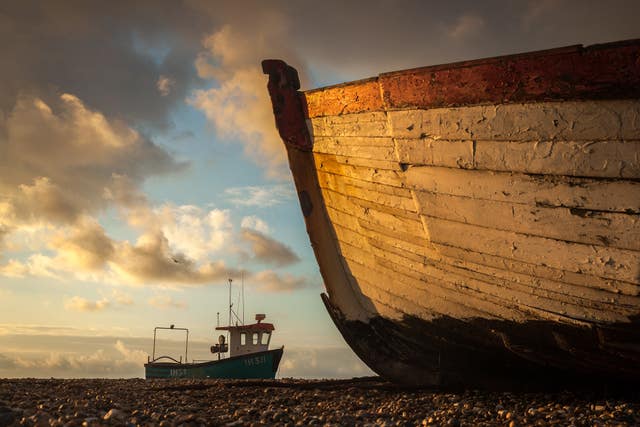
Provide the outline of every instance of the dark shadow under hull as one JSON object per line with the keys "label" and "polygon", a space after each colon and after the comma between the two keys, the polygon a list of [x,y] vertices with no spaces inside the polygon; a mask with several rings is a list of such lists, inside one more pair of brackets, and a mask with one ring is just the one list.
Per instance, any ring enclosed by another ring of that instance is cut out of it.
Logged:
{"label": "dark shadow under hull", "polygon": [[347,342],[358,356],[372,369],[383,376],[407,385],[444,387],[449,388],[476,387],[498,390],[532,390],[562,388],[598,388],[609,386],[619,388],[632,387],[640,378],[640,349],[628,344],[640,342],[640,334],[637,323],[607,325],[601,328],[583,328],[547,321],[531,321],[522,323],[481,319],[463,320],[445,317],[429,321],[407,316],[398,322],[375,316],[369,323],[347,320],[324,293],[322,298],[333,320]]}

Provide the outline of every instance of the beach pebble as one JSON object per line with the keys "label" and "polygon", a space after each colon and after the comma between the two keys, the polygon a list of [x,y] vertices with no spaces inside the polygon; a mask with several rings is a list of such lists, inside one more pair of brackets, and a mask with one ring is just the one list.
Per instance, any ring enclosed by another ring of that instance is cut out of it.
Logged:
{"label": "beach pebble", "polygon": [[348,380],[214,380],[70,379],[66,380],[4,379],[0,382],[0,426],[45,426],[49,427],[112,426],[171,426],[194,427],[213,425],[230,426],[272,425],[281,426],[352,426],[506,426],[547,425],[640,426],[640,401],[636,392],[612,396],[596,391],[545,393],[519,393],[475,391],[450,392],[429,390],[408,389],[373,378]]}

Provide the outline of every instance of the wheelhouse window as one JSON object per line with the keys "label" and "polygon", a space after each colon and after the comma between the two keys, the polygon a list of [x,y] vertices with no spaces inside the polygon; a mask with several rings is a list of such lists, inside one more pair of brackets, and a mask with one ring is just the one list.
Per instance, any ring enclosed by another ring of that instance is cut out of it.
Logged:
{"label": "wheelhouse window", "polygon": [[263,345],[267,345],[269,344],[270,336],[271,334],[268,332],[263,332],[261,335],[261,344]]}
{"label": "wheelhouse window", "polygon": [[256,332],[257,333],[253,333],[253,345],[257,345],[259,341],[259,337],[257,336],[260,335]]}
{"label": "wheelhouse window", "polygon": [[245,344],[246,346],[246,332],[245,334],[244,332],[240,334],[240,345],[244,346]]}

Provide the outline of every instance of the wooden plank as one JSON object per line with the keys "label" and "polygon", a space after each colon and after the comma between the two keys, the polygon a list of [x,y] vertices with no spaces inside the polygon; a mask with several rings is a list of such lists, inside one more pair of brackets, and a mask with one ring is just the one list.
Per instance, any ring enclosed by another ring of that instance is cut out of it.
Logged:
{"label": "wooden plank", "polygon": [[333,221],[338,221],[339,224],[358,230],[359,224],[358,220],[364,220],[368,223],[378,225],[385,228],[388,233],[406,234],[410,236],[415,236],[424,237],[424,229],[421,221],[417,219],[400,218],[377,210],[364,208],[356,205],[345,205],[341,203],[334,204],[336,205],[327,206],[328,213]]}
{"label": "wooden plank", "polygon": [[625,100],[577,101],[544,102],[522,104],[484,105],[466,107],[401,110],[388,111],[390,127],[388,135],[398,138],[422,139],[427,138],[449,140],[522,141],[620,141],[624,140],[638,141],[640,132],[640,99]]}
{"label": "wooden plank", "polygon": [[413,301],[428,310],[442,315],[453,316],[460,319],[475,318],[495,319],[501,318],[524,320],[529,317],[518,310],[511,310],[481,299],[472,293],[457,288],[453,285],[453,289],[436,283],[426,277],[418,279],[406,274],[402,271],[397,271],[377,261],[372,255],[353,246],[344,243],[341,247],[352,273],[357,280],[365,280],[371,283],[385,283],[384,288],[391,289],[395,293]]}
{"label": "wooden plank", "polygon": [[638,98],[640,91],[640,72],[637,62],[640,45],[636,40],[627,42],[589,47],[577,46],[433,66],[382,74],[378,78],[387,108],[405,108],[409,106],[423,108],[476,104],[498,104],[518,102],[537,102],[553,99],[605,99]]}
{"label": "wooden plank", "polygon": [[342,137],[346,136],[361,137],[379,137],[388,136],[388,126],[387,117],[385,112],[366,112],[366,113],[319,117],[310,119],[312,137],[322,136],[333,137]]}
{"label": "wooden plank", "polygon": [[404,220],[399,220],[392,225],[386,221],[375,223],[369,221],[363,210],[353,210],[351,206],[339,202],[335,208],[330,207],[329,211],[333,222],[365,235],[369,238],[385,239],[390,244],[396,247],[435,259],[441,259],[453,265],[457,263],[468,263],[474,266],[478,265],[505,271],[521,273],[536,278],[547,279],[576,286],[576,293],[606,292],[607,298],[618,303],[631,303],[621,299],[627,296],[635,297],[640,294],[640,286],[623,281],[601,277],[581,271],[577,272],[568,271],[561,266],[557,268],[546,265],[540,265],[525,261],[515,259],[509,255],[505,257],[471,250],[432,242],[426,238],[426,234],[421,233],[412,221],[411,233],[403,231]]}
{"label": "wooden plank", "polygon": [[373,111],[382,109],[383,108],[379,85],[377,78],[373,78],[354,82],[344,85],[339,85],[331,87],[304,92],[304,96],[307,107],[307,113],[308,117],[313,117],[354,113],[358,112]]}
{"label": "wooden plank", "polygon": [[340,193],[331,188],[322,187],[323,193],[325,200],[333,206],[337,203],[330,200],[336,200],[336,194],[348,198],[343,200],[353,203],[357,202],[360,206],[365,208],[370,207],[385,212],[396,214],[401,217],[415,217],[417,210],[416,204],[412,198],[403,197],[379,193],[374,191],[361,189],[351,189],[345,194]]}
{"label": "wooden plank", "polygon": [[366,168],[370,168],[378,170],[398,171],[398,172],[403,170],[398,162],[390,160],[386,160],[364,159],[356,157],[341,156],[335,155],[329,155],[322,153],[314,153],[316,168],[321,167],[321,163],[327,160],[334,162],[340,163],[341,165],[362,167]]}
{"label": "wooden plank", "polygon": [[[392,271],[407,275],[423,282],[429,281],[429,291],[435,291],[435,287],[444,289],[447,297],[468,298],[470,293],[478,296],[482,301],[479,306],[487,306],[488,301],[491,305],[493,315],[504,316],[505,312],[521,310],[524,306],[528,311],[534,311],[544,318],[551,318],[568,322],[594,320],[600,314],[600,321],[604,316],[608,319],[612,317],[605,312],[601,313],[591,308],[587,308],[548,297],[544,298],[541,293],[535,296],[527,286],[509,283],[511,286],[505,285],[506,281],[496,282],[495,278],[479,273],[461,275],[459,268],[439,269],[436,265],[425,260],[413,260],[390,251],[382,250],[374,245],[368,245],[368,241],[363,241],[361,236],[348,230],[338,228],[337,233],[341,240],[341,249],[345,248],[342,253],[349,259],[362,262],[366,266],[375,268],[373,263],[380,267],[382,259],[384,264]],[[463,294],[448,294],[449,290]],[[387,286],[396,287],[396,282]],[[370,259],[372,254],[375,260]]]}
{"label": "wooden plank", "polygon": [[323,153],[331,155],[336,155],[348,157],[354,157],[364,159],[374,159],[391,160],[395,159],[395,147],[391,138],[368,138],[368,140],[377,140],[384,139],[387,143],[383,143],[367,145],[359,145],[347,144],[341,143],[345,140],[356,138],[331,138],[323,137],[314,139],[313,149],[314,153]]}
{"label": "wooden plank", "polygon": [[422,217],[432,242],[441,244],[541,265],[545,265],[560,269],[576,272],[583,272],[597,276],[638,284],[640,280],[638,269],[639,252],[635,251],[578,244],[505,231],[484,228],[473,225],[439,219],[423,215]]}
{"label": "wooden plank", "polygon": [[[474,163],[474,168],[478,169],[500,171],[509,171],[525,173],[608,178],[625,178],[636,179],[640,178],[640,141],[567,141],[538,141],[534,142],[491,141],[478,140],[476,144]],[[640,129],[636,138],[640,140]]]}
{"label": "wooden plank", "polygon": [[539,174],[560,175],[583,177],[614,178],[626,178],[635,179],[640,178],[640,141],[520,141],[450,140],[426,138],[419,139],[396,138],[398,158],[401,163],[444,167]]}
{"label": "wooden plank", "polygon": [[368,247],[379,249],[384,254],[394,254],[418,262],[424,262],[425,258],[434,263],[443,271],[450,271],[456,274],[464,276],[478,277],[487,282],[500,284],[509,288],[513,286],[527,288],[527,293],[544,297],[557,299],[558,301],[588,308],[599,312],[600,320],[611,322],[629,322],[629,316],[635,315],[640,309],[640,299],[623,295],[619,295],[606,291],[578,286],[565,282],[536,277],[524,274],[451,258],[438,253],[431,252],[425,257],[397,246],[390,242],[377,236],[369,236],[365,232],[361,239],[365,239]]}
{"label": "wooden plank", "polygon": [[554,207],[532,206],[501,201],[491,201],[422,191],[415,193],[422,213],[433,217],[507,231],[579,243],[635,250],[640,251],[640,215],[581,210],[577,211],[562,207]]}
{"label": "wooden plank", "polygon": [[328,188],[343,194],[353,194],[361,190],[366,190],[399,197],[411,198],[413,193],[407,188],[403,188],[384,184],[372,183],[372,182],[334,174],[330,174],[320,170],[318,172],[318,178],[321,188]]}
{"label": "wooden plank", "polygon": [[381,316],[402,321],[405,316],[414,316],[424,320],[430,320],[439,317],[440,313],[435,313],[420,305],[413,299],[409,299],[397,292],[385,288],[378,283],[380,282],[373,283],[361,278],[359,279],[351,276],[353,280],[357,283],[362,292],[371,302]]}
{"label": "wooden plank", "polygon": [[425,137],[420,139],[395,138],[397,157],[399,162],[411,165],[428,165],[467,169],[474,169],[474,164],[475,142],[470,140],[443,140]]}
{"label": "wooden plank", "polygon": [[584,288],[584,293],[591,290],[607,292],[609,299],[613,302],[622,301],[625,297],[636,298],[640,293],[640,285],[618,280],[604,278],[583,272],[574,272],[563,269],[517,260],[510,257],[503,257],[452,246],[431,243],[438,253],[448,258],[495,268],[502,271],[521,273],[532,277],[552,280]]}
{"label": "wooden plank", "polygon": [[640,182],[625,180],[599,180],[580,178],[559,177],[493,172],[462,170],[440,167],[410,167],[405,174],[406,182],[409,187],[416,190],[482,199],[524,204],[531,206],[551,206],[630,213],[640,213]]}
{"label": "wooden plank", "polygon": [[317,170],[338,175],[375,183],[389,185],[399,187],[405,187],[401,175],[401,170],[397,162],[393,162],[393,169],[379,168],[368,166],[362,166],[340,162],[333,156],[320,153],[314,153]]}
{"label": "wooden plank", "polygon": [[605,312],[575,304],[570,304],[566,298],[562,302],[559,297],[553,298],[539,291],[535,293],[529,287],[513,282],[502,280],[476,272],[466,271],[466,274],[460,274],[462,269],[451,267],[445,270],[441,269],[430,263],[415,263],[407,258],[391,252],[384,251],[372,246],[372,251],[375,256],[386,260],[393,264],[395,269],[403,268],[415,275],[414,277],[419,278],[425,275],[430,277],[441,283],[448,282],[453,283],[461,287],[472,289],[489,300],[493,301],[496,305],[520,310],[524,309],[538,313],[541,317],[556,320],[564,319],[565,323],[570,319],[585,322],[600,320],[609,320],[613,318]]}
{"label": "wooden plank", "polygon": [[314,146],[313,148],[315,152],[323,152],[336,154],[334,150],[347,147],[389,147],[394,148],[394,142],[393,138],[387,136],[373,137],[351,136],[340,137],[328,136],[316,136],[314,139]]}
{"label": "wooden plank", "polygon": [[578,275],[563,271],[469,251],[440,245],[434,245],[424,239],[419,239],[380,227],[361,219],[351,221],[348,225],[342,224],[346,215],[337,219],[339,225],[363,236],[368,244],[383,247],[390,252],[401,253],[408,258],[418,261],[428,259],[442,263],[444,268],[449,265],[498,277],[505,279],[528,283],[532,286],[544,286],[551,291],[567,294],[578,298],[591,300],[600,303],[610,303],[623,309],[628,306],[637,311],[640,300],[633,295],[638,295],[638,286],[610,281],[605,281],[600,278],[583,274]]}

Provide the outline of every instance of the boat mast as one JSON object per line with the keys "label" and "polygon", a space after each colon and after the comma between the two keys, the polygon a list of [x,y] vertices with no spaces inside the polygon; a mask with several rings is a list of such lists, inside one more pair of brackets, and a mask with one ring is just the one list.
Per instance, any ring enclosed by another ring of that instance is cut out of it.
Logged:
{"label": "boat mast", "polygon": [[245,309],[244,290],[244,273],[242,270],[241,275],[241,285],[242,305],[242,323],[244,326],[245,322]]}
{"label": "boat mast", "polygon": [[232,324],[232,303],[231,299],[232,289],[232,279],[230,278],[228,279],[229,285],[229,314],[228,325],[231,326]]}

